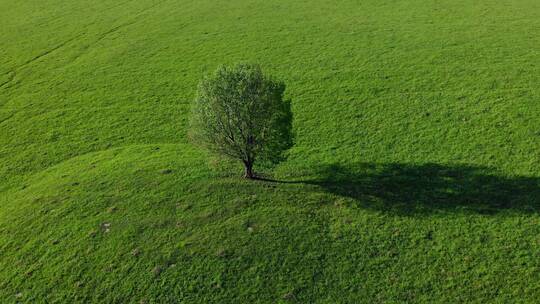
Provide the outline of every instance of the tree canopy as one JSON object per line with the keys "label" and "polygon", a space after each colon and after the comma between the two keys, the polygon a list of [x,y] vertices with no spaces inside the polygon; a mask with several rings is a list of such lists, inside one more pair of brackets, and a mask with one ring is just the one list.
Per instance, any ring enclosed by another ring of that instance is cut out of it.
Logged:
{"label": "tree canopy", "polygon": [[203,78],[198,87],[191,120],[191,138],[197,143],[216,153],[242,162],[245,167],[245,177],[254,178],[253,165],[257,161],[275,164],[284,159],[284,152],[293,145],[291,103],[283,99],[285,90],[285,84],[264,74],[260,66],[253,64],[240,64],[233,66],[221,66],[214,73]]}

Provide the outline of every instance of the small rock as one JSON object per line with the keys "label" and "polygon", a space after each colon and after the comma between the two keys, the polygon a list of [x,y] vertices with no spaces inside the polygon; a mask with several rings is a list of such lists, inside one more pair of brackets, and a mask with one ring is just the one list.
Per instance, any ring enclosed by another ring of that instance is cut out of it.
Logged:
{"label": "small rock", "polygon": [[112,213],[116,211],[117,211],[117,207],[116,206],[112,206],[108,208],[107,211],[108,213]]}
{"label": "small rock", "polygon": [[140,255],[140,249],[138,248],[136,248],[132,250],[131,253],[134,257],[135,255],[135,257]]}
{"label": "small rock", "polygon": [[18,293],[14,296],[17,298],[21,298],[23,295],[23,293],[21,292]]}
{"label": "small rock", "polygon": [[291,292],[289,292],[284,295],[283,294],[283,299],[286,300],[290,300],[294,298],[294,294],[291,290]]}
{"label": "small rock", "polygon": [[101,227],[105,233],[109,233],[110,232],[110,228],[111,224],[109,223],[103,223],[101,226]]}
{"label": "small rock", "polygon": [[252,233],[254,230],[254,228],[253,227],[249,227],[247,228],[248,232]]}
{"label": "small rock", "polygon": [[152,272],[155,276],[159,276],[162,271],[162,268],[159,266],[154,267],[152,270]]}

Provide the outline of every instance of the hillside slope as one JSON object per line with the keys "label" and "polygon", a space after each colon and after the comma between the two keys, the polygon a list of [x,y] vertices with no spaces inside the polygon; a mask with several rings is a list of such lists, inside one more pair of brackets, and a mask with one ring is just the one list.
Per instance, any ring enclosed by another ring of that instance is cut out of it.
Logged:
{"label": "hillside slope", "polygon": [[[540,2],[532,0],[444,0],[352,1],[192,1],[15,1],[0,0],[0,299],[4,302],[136,302],[231,303],[482,302],[533,301],[540,296],[540,214]],[[198,80],[220,64],[240,61],[259,62],[266,71],[285,81],[295,116],[296,143],[287,161],[272,169],[258,168],[276,182],[251,182],[240,179],[241,169],[234,164],[218,162],[190,144],[186,138],[189,110]]]}

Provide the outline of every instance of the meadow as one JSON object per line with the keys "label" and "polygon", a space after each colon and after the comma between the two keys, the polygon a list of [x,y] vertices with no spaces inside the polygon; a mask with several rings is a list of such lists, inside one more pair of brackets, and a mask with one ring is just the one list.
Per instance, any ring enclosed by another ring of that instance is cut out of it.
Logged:
{"label": "meadow", "polygon": [[[540,296],[540,4],[537,0],[315,0],[83,1],[50,0],[0,1],[0,303],[341,303],[462,302],[485,303],[536,302]],[[219,160],[191,144],[187,137],[190,108],[199,80],[218,66],[244,61],[259,63],[266,72],[287,83],[286,97],[292,101],[296,141],[286,161],[273,168],[256,168],[268,181],[243,180],[241,165]]]}

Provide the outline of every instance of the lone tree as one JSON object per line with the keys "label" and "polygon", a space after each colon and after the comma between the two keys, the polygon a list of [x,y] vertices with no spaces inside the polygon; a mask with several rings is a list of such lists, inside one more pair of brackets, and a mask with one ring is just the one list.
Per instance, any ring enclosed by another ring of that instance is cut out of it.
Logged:
{"label": "lone tree", "polygon": [[190,135],[195,142],[211,151],[230,158],[240,161],[245,165],[245,178],[256,178],[253,169],[254,163],[258,161],[275,164],[283,159],[283,152],[292,146],[292,115],[290,102],[282,100],[286,85],[264,74],[258,65],[246,64],[239,64],[235,66],[222,66],[213,74],[206,77],[199,83],[198,90],[193,109]]}

